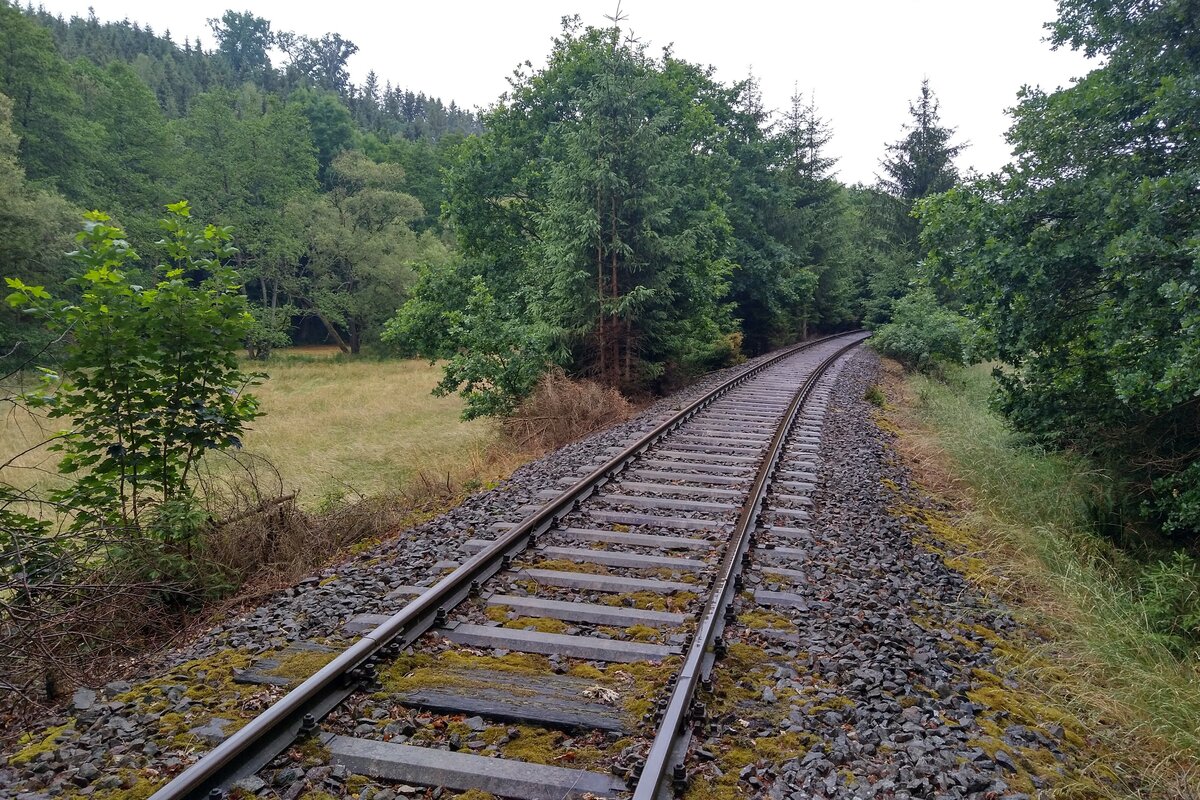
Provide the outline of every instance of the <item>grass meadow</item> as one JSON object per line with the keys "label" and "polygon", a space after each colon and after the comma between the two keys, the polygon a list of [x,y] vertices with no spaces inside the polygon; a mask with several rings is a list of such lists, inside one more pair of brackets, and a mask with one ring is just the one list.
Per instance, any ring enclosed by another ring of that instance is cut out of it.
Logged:
{"label": "grass meadow", "polygon": [[[460,421],[462,404],[458,396],[435,397],[430,394],[442,374],[439,367],[420,360],[347,359],[331,355],[327,349],[299,348],[283,352],[264,366],[247,362],[246,370],[261,370],[269,376],[252,391],[258,396],[264,415],[251,423],[243,445],[245,453],[267,459],[279,472],[283,492],[297,491],[300,506],[311,511],[338,499],[395,494],[427,494],[434,489],[456,489],[500,478],[525,459],[504,443],[494,420]],[[42,419],[10,406],[5,412],[0,438],[0,463],[24,452],[2,477],[22,489],[36,484],[45,489],[58,484],[56,454],[36,445],[63,425],[59,421]]]}
{"label": "grass meadow", "polygon": [[406,492],[417,482],[457,485],[467,481],[485,481],[499,476],[514,465],[500,442],[497,426],[490,420],[461,421],[462,402],[457,396],[435,397],[430,392],[441,377],[440,367],[418,360],[359,360],[284,356],[265,366],[269,378],[253,390],[260,400],[264,415],[253,422],[244,443],[246,452],[265,457],[280,471],[285,491],[298,490],[301,506],[312,507],[328,498],[357,494],[368,496]]}

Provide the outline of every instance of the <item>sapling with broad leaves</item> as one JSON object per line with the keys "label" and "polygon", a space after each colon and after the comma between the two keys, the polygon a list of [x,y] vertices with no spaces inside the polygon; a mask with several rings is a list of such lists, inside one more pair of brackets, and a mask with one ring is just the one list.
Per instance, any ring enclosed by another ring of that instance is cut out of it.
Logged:
{"label": "sapling with broad leaves", "polygon": [[71,531],[105,530],[112,542],[157,542],[161,555],[190,559],[205,517],[196,496],[196,466],[208,451],[240,447],[246,424],[259,415],[257,400],[244,390],[260,377],[240,370],[238,352],[253,324],[237,274],[223,262],[234,253],[229,228],[195,224],[186,200],[169,206],[158,245],[168,254],[153,286],[139,286],[128,277],[137,257],[121,230],[103,212],[89,212],[73,258],[83,273],[73,280],[79,299],[73,302],[53,298],[46,290],[9,277],[9,303],[41,318],[52,331],[67,334],[65,356],[58,370],[42,369],[42,388],[25,399],[70,425],[51,447],[62,454],[58,469],[71,483],[53,493],[52,501],[69,511]]}

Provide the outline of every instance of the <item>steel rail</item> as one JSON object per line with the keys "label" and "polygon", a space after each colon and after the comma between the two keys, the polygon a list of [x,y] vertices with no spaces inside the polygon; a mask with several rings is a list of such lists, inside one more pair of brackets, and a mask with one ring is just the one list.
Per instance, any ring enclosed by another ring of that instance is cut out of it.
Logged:
{"label": "steel rail", "polygon": [[718,636],[723,631],[725,610],[729,609],[738,589],[742,560],[751,545],[755,528],[759,525],[764,500],[785,445],[801,409],[822,376],[839,358],[867,337],[862,337],[839,349],[819,364],[799,387],[772,438],[756,476],[746,503],[741,511],[696,631],[661,718],[661,723],[641,770],[632,800],[656,800],[668,787],[668,777],[676,788],[681,788],[686,776],[675,770],[682,769],[683,750],[678,741],[691,717],[696,691],[706,676],[705,662],[710,652],[714,652]]}
{"label": "steel rail", "polygon": [[564,492],[531,517],[504,534],[363,637],[149,797],[149,800],[198,800],[202,797],[220,797],[222,786],[257,771],[289,746],[299,733],[310,728],[373,673],[372,659],[384,652],[397,653],[447,617],[450,610],[480,588],[483,582],[510,564],[512,558],[530,546],[593,493],[618,475],[634,458],[728,392],[796,353],[849,334],[841,333],[797,344],[730,378],[666,420]]}

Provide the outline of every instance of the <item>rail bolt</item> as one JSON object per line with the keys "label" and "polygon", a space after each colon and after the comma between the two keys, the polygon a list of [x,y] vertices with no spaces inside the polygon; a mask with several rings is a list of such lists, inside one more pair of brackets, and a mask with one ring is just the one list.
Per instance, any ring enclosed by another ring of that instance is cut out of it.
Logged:
{"label": "rail bolt", "polygon": [[435,625],[444,626],[448,621],[448,611],[444,606],[437,609],[435,616]]}
{"label": "rail bolt", "polygon": [[728,652],[726,644],[723,637],[717,637],[714,641],[714,654],[719,658],[725,656]]}
{"label": "rail bolt", "polygon": [[314,714],[308,713],[303,716],[299,732],[299,736],[304,737],[310,737],[317,731],[317,722]]}
{"label": "rail bolt", "polygon": [[681,793],[686,790],[688,784],[686,767],[682,764],[678,764],[673,768],[672,775],[672,787],[676,792]]}
{"label": "rail bolt", "polygon": [[481,588],[480,581],[476,580],[471,582],[469,593],[472,597],[476,597],[480,594]]}

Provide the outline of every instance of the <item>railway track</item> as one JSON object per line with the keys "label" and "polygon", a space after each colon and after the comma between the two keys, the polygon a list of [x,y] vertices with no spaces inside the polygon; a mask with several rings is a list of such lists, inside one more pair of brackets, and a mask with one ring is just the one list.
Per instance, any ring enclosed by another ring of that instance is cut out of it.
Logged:
{"label": "railway track", "polygon": [[[528,798],[629,797],[639,800],[670,796],[688,783],[686,760],[692,728],[702,725],[712,669],[727,647],[722,635],[743,584],[741,573],[751,563],[786,581],[785,561],[804,555],[788,543],[804,539],[829,369],[866,336],[856,332],[799,345],[724,383],[612,457],[602,467],[566,487],[542,492],[546,504],[519,525],[495,525],[495,538],[466,541],[467,559],[430,588],[404,587],[394,594],[400,610],[388,617],[364,615],[348,623],[364,635],[302,683],[154,794],[150,800],[223,797],[227,788],[264,768],[298,739],[314,741],[331,760],[351,772],[375,778]],[[568,731],[590,754],[581,767],[494,757],[522,733],[513,725]],[[430,735],[406,722],[414,712],[470,721],[466,731]],[[356,712],[367,697],[384,698],[400,715],[365,719]],[[757,590],[754,598],[763,605],[787,605],[787,593]],[[246,678],[268,675],[268,659]]]}

